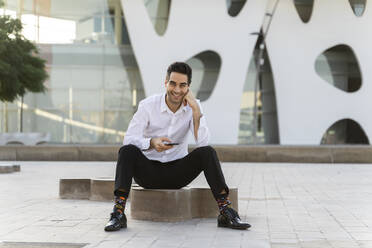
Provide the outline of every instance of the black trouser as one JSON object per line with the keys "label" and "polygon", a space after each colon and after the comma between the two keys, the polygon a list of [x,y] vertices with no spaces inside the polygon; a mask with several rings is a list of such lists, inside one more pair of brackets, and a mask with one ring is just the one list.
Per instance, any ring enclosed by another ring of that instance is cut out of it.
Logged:
{"label": "black trouser", "polygon": [[216,152],[212,147],[208,146],[196,148],[184,158],[168,162],[163,163],[159,161],[150,160],[144,155],[140,149],[133,145],[125,145],[120,148],[116,170],[115,187],[115,195],[118,195],[118,189],[129,193],[131,188],[132,178],[142,187],[150,189],[179,189],[189,184],[203,171],[214,196],[217,200],[224,189],[228,195],[229,190],[226,184]]}

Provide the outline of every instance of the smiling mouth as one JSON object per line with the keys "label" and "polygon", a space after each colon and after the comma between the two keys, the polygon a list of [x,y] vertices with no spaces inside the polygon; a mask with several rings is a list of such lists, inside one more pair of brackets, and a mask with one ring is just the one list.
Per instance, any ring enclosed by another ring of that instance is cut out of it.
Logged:
{"label": "smiling mouth", "polygon": [[172,93],[172,96],[176,98],[179,98],[183,95],[176,95]]}

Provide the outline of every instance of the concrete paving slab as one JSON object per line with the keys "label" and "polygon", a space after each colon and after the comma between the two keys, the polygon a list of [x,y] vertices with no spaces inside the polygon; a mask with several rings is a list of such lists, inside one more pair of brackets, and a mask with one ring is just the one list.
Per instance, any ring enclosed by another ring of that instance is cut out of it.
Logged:
{"label": "concrete paving slab", "polygon": [[[59,200],[59,178],[77,178],[114,177],[116,162],[20,162],[22,173],[0,174],[0,241],[15,242],[43,242],[76,244],[89,243],[86,248],[98,247],[251,247],[292,248],[352,248],[356,247],[365,248],[372,247],[372,179],[372,166],[368,164],[302,164],[222,163],[227,184],[239,187],[239,211],[242,218],[252,224],[252,229],[245,231],[217,228],[215,219],[196,219],[172,223],[163,223],[130,219],[130,201],[126,210],[128,218],[128,229],[113,233],[107,233],[102,231],[112,209],[112,203],[86,200]],[[198,185],[207,185],[202,173],[193,184]]]}
{"label": "concrete paving slab", "polygon": [[80,248],[86,246],[86,244],[80,244],[62,243],[34,242],[0,242],[0,247],[3,248]]}

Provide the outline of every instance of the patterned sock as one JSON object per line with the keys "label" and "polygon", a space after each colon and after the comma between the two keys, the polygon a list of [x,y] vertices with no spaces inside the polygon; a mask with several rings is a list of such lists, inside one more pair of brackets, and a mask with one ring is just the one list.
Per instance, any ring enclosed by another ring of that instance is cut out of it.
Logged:
{"label": "patterned sock", "polygon": [[115,213],[116,211],[122,214],[123,213],[124,213],[126,203],[127,199],[126,197],[122,196],[115,196],[115,200],[114,211]]}
{"label": "patterned sock", "polygon": [[230,202],[228,195],[224,195],[217,199],[217,202],[220,213],[222,213],[228,206],[229,208],[231,204],[231,200]]}

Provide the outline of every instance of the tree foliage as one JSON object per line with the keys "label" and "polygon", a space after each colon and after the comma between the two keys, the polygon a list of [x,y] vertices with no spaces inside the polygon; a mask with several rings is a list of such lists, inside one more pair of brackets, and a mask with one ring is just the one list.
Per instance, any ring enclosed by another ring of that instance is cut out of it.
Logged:
{"label": "tree foliage", "polygon": [[19,97],[23,97],[28,92],[44,92],[45,90],[44,82],[48,76],[45,67],[45,60],[41,59],[39,56],[37,47],[30,41],[25,38],[21,33],[22,29],[22,24],[20,20],[11,18],[10,16],[5,15],[0,17],[0,101],[5,101],[12,102]]}

